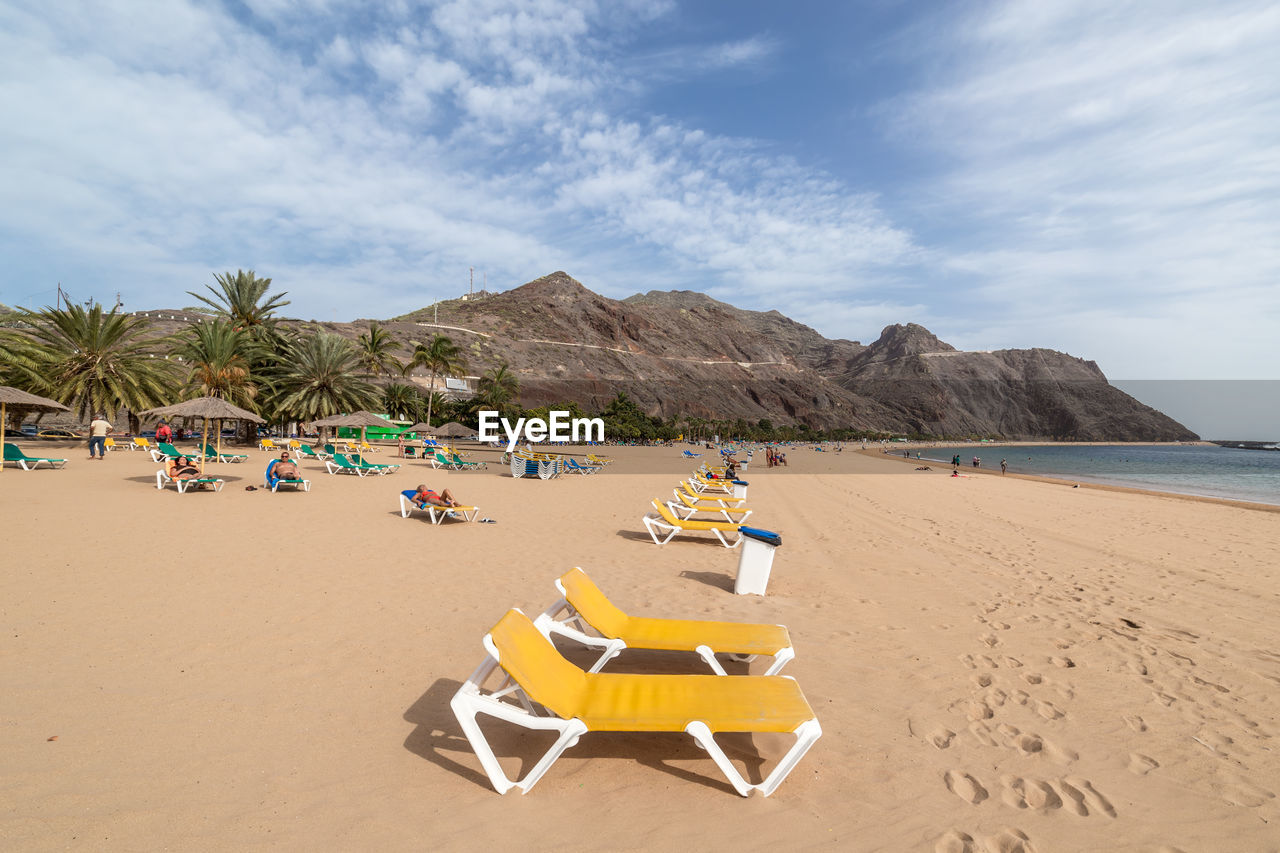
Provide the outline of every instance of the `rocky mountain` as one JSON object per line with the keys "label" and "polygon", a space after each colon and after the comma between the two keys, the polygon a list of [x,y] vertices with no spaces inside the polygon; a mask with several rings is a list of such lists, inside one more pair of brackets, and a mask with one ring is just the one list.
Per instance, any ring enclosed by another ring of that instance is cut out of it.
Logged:
{"label": "rocky mountain", "polygon": [[[803,422],[815,428],[845,427],[957,437],[969,435],[1086,440],[1191,440],[1196,436],[1180,424],[1109,385],[1097,364],[1045,349],[960,352],[917,324],[888,325],[873,344],[830,338],[775,311],[747,311],[692,291],[652,291],[616,301],[592,292],[564,272],[556,272],[506,292],[443,302],[382,323],[401,342],[423,341],[440,332],[463,348],[472,375],[506,360],[521,377],[521,403],[527,407],[574,400],[588,409],[598,409],[623,390],[651,415]],[[299,328],[330,331],[352,338],[367,330],[367,321],[348,323],[288,321]],[[180,312],[147,312],[169,332],[181,325]]]}
{"label": "rocky mountain", "polygon": [[525,406],[574,399],[589,407],[599,406],[623,389],[652,414],[666,417],[681,413],[706,417],[803,421],[815,427],[847,426],[946,436],[999,435],[1011,438],[1067,438],[1079,440],[1194,440],[1195,435],[1178,423],[1112,387],[1094,363],[1046,349],[960,352],[917,324],[887,326],[873,344],[830,338],[775,311],[748,311],[691,291],[651,291],[618,301],[594,293],[561,271],[503,293],[474,300],[451,300],[397,319],[390,326],[403,337],[423,337],[439,330],[469,349],[474,373],[503,358],[520,370]]}

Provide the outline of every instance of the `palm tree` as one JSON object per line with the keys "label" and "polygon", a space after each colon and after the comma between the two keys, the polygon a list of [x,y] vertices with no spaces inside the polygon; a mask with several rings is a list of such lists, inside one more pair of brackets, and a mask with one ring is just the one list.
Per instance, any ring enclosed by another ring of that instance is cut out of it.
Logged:
{"label": "palm tree", "polygon": [[[165,404],[173,396],[177,381],[175,364],[165,359],[172,339],[146,336],[149,324],[142,318],[103,310],[96,302],[91,308],[72,304],[63,309],[46,308],[39,312],[22,309],[24,321],[31,327],[27,352],[34,361],[36,374],[32,383],[34,390],[70,406],[83,419],[91,412],[115,413],[122,406],[133,412]],[[130,418],[133,427],[135,418],[131,413]]]}
{"label": "palm tree", "polygon": [[473,409],[492,409],[502,413],[510,409],[517,396],[519,388],[519,379],[510,369],[505,361],[487,371],[479,381]]}
{"label": "palm tree", "polygon": [[[214,274],[217,287],[205,286],[211,295],[207,296],[191,291],[187,292],[214,310],[220,318],[226,320],[235,330],[245,332],[253,347],[248,354],[251,375],[264,376],[273,370],[290,345],[290,339],[282,334],[275,316],[276,310],[291,303],[284,299],[285,293],[271,295],[267,292],[271,285],[271,279],[258,278],[253,270],[239,270],[235,273]],[[252,425],[245,421],[242,425],[241,441],[248,441]]]}
{"label": "palm tree", "polygon": [[358,338],[358,346],[361,367],[368,373],[376,377],[384,374],[403,373],[404,365],[393,353],[399,349],[399,342],[375,321],[370,321],[368,332],[360,334]]}
{"label": "palm tree", "polygon": [[286,358],[273,377],[274,406],[278,413],[300,420],[312,420],[375,406],[378,398],[378,388],[357,376],[359,357],[357,350],[350,342],[336,335],[324,333],[300,339],[289,347]]}
{"label": "palm tree", "polygon": [[[408,370],[421,367],[430,371],[429,394],[434,392],[434,380],[439,375],[454,375],[464,369],[465,363],[459,347],[446,336],[437,333],[428,344],[417,343],[411,360],[408,366]],[[430,424],[434,401],[429,397],[426,423]]]}
{"label": "palm tree", "polygon": [[229,272],[214,276],[219,289],[206,285],[206,289],[212,294],[212,298],[193,291],[187,292],[213,309],[219,315],[228,319],[237,330],[270,331],[275,323],[274,311],[291,303],[283,298],[286,292],[274,295],[264,301],[271,283],[271,278],[258,279],[253,271],[238,270],[234,275]]}
{"label": "palm tree", "polygon": [[177,350],[177,354],[190,365],[188,386],[204,395],[222,398],[238,406],[252,410],[258,388],[251,375],[251,357],[253,346],[246,333],[221,320],[214,320],[208,323],[192,324],[189,335]]}
{"label": "palm tree", "polygon": [[385,412],[389,414],[394,418],[398,417],[419,420],[425,401],[416,386],[404,383],[391,383],[382,388],[382,403]]}

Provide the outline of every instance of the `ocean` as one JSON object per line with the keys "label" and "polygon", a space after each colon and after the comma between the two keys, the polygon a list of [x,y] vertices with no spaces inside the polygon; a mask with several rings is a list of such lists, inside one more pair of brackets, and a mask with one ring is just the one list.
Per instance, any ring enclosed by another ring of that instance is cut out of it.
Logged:
{"label": "ocean", "polygon": [[960,454],[963,469],[971,467],[972,457],[979,456],[983,469],[998,470],[1001,458],[1008,460],[1010,472],[1039,475],[1193,495],[1206,496],[1280,505],[1280,451],[1236,449],[1213,446],[1084,446],[1060,445],[996,447],[973,443],[921,450],[923,458],[949,465],[953,454]]}

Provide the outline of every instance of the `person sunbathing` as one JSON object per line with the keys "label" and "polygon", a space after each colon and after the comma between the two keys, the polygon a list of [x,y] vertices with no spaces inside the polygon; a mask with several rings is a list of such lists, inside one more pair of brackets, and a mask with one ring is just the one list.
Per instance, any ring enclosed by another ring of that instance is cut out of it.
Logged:
{"label": "person sunbathing", "polygon": [[288,453],[282,453],[279,460],[275,460],[268,470],[268,478],[275,480],[296,480],[301,479],[301,473],[296,463],[290,458]]}
{"label": "person sunbathing", "polygon": [[422,508],[429,504],[442,507],[453,507],[462,506],[454,498],[449,490],[445,489],[438,494],[434,491],[427,488],[423,483],[416,487],[416,492],[412,499],[416,503]]}
{"label": "person sunbathing", "polygon": [[188,457],[177,457],[169,461],[168,465],[167,476],[175,480],[189,480],[200,475],[199,468],[192,463]]}

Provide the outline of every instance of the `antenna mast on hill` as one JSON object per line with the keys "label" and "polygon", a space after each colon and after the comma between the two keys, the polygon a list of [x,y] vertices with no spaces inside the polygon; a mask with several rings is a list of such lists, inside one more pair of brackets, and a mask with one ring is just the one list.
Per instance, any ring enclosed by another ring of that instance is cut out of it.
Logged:
{"label": "antenna mast on hill", "polygon": [[469,287],[469,296],[474,294],[474,267],[469,267],[470,276]]}

